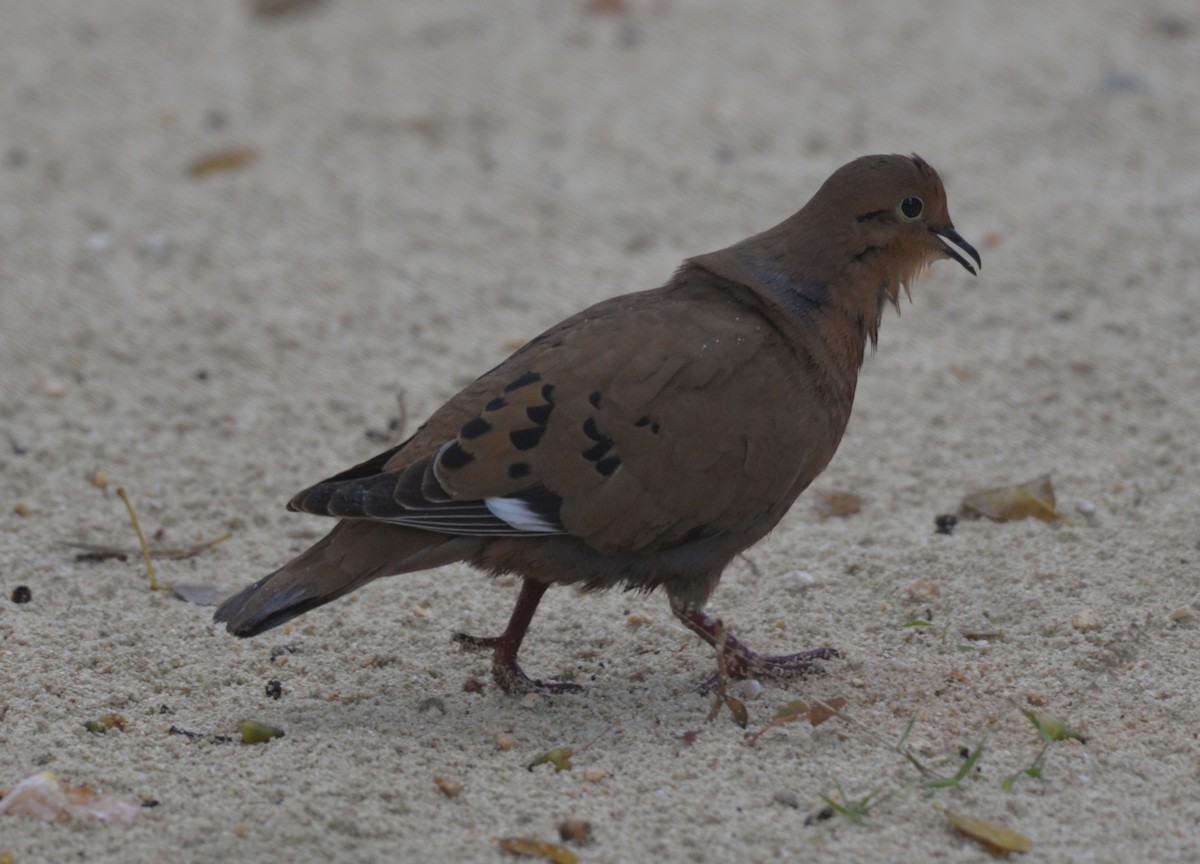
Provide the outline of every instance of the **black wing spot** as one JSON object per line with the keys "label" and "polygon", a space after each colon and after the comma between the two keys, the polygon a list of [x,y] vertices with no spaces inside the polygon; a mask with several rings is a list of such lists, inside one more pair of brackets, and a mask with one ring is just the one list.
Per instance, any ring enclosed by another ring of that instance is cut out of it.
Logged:
{"label": "black wing spot", "polygon": [[653,422],[651,425],[651,432],[656,435],[660,434],[661,427],[658,422]]}
{"label": "black wing spot", "polygon": [[527,372],[507,385],[504,389],[504,392],[509,393],[535,383],[541,380],[541,374],[534,372]]}
{"label": "black wing spot", "polygon": [[445,468],[449,470],[456,470],[461,468],[472,462],[475,458],[473,454],[462,448],[456,440],[443,450],[439,460],[440,464]]}
{"label": "black wing spot", "polygon": [[553,384],[545,384],[542,389],[542,398],[548,403],[553,403],[553,393],[555,388]]}
{"label": "black wing spot", "polygon": [[518,479],[527,476],[531,473],[531,467],[529,463],[521,462],[515,462],[508,465],[508,476],[512,479]]}
{"label": "black wing spot", "polygon": [[526,409],[526,413],[529,420],[541,426],[545,426],[555,406],[549,402],[543,405],[531,407]]}
{"label": "black wing spot", "polygon": [[479,437],[489,432],[493,428],[491,423],[481,417],[477,417],[469,421],[460,428],[459,435],[463,440],[471,440]]}
{"label": "black wing spot", "polygon": [[592,391],[588,398],[591,405],[595,408],[600,409],[602,396],[601,391],[595,390],[597,391]]}
{"label": "black wing spot", "polygon": [[621,464],[620,457],[614,456],[602,460],[596,463],[595,467],[598,472],[604,476],[610,476]]}
{"label": "black wing spot", "polygon": [[644,427],[650,424],[651,421],[649,416],[644,415],[634,422],[635,427]]}
{"label": "black wing spot", "polygon": [[488,402],[483,409],[488,412],[493,412],[501,409],[505,407],[509,404],[507,400],[502,397],[497,397]]}
{"label": "black wing spot", "polygon": [[588,417],[583,426],[584,433],[593,441],[600,441],[605,440],[605,436],[600,433],[593,417]]}
{"label": "black wing spot", "polygon": [[603,458],[611,448],[613,444],[613,440],[605,438],[581,454],[587,460],[595,462]]}
{"label": "black wing spot", "polygon": [[517,430],[511,433],[509,437],[512,444],[516,449],[522,451],[531,449],[537,446],[545,431],[545,426],[535,427]]}

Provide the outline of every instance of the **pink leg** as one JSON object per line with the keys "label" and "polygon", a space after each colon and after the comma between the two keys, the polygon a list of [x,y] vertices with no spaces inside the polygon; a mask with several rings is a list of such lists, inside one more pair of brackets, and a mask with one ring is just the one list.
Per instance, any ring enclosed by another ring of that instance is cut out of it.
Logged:
{"label": "pink leg", "polygon": [[517,654],[542,596],[550,585],[531,579],[524,579],[516,605],[505,631],[498,637],[476,637],[463,633],[454,634],[454,641],[471,648],[491,648],[493,652],[492,669],[493,677],[498,686],[507,693],[517,695],[532,692],[554,693],[571,692],[581,692],[583,688],[575,684],[564,682],[545,683],[528,677],[517,663]]}
{"label": "pink leg", "polygon": [[[838,657],[838,652],[829,646],[792,654],[765,656],[752,651],[726,631],[722,648],[728,673],[732,677],[743,678],[759,675],[771,677],[789,677],[819,670],[816,661]],[[701,637],[711,646],[716,647],[718,642],[717,629],[721,622],[713,619],[700,608],[672,604],[672,612],[686,627]],[[702,689],[709,690],[715,683],[715,678],[703,684]]]}

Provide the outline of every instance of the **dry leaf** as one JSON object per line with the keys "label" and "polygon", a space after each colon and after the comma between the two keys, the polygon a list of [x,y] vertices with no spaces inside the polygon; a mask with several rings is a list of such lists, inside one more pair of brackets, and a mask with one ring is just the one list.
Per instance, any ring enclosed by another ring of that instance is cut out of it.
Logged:
{"label": "dry leaf", "polygon": [[861,496],[849,491],[829,491],[818,494],[816,501],[816,506],[819,516],[822,520],[832,517],[843,517],[856,514],[861,511],[862,501]]}
{"label": "dry leaf", "polygon": [[847,701],[845,697],[837,697],[820,701],[815,704],[809,713],[809,720],[811,725],[815,727],[825,722],[836,714],[845,705]]}
{"label": "dry leaf", "polygon": [[1069,523],[1067,519],[1055,509],[1056,500],[1049,473],[1023,483],[970,494],[963,498],[960,508],[959,516],[973,518],[986,517],[995,521],[1014,521],[1032,517],[1048,522],[1059,521]]}
{"label": "dry leaf", "polygon": [[53,772],[47,771],[32,775],[22,780],[0,799],[0,814],[24,814],[48,822],[63,818],[90,818],[125,825],[131,824],[140,810],[138,806],[98,791],[86,785],[70,786],[58,780]]}
{"label": "dry leaf", "polygon": [[503,838],[498,841],[503,849],[515,855],[544,858],[558,864],[577,864],[577,856],[570,850],[563,846],[552,843],[524,838]]}
{"label": "dry leaf", "polygon": [[736,723],[743,729],[748,725],[749,718],[747,710],[743,702],[735,697],[730,695],[726,695],[724,700],[726,705],[729,709]]}
{"label": "dry leaf", "polygon": [[1032,848],[1033,843],[1029,838],[1000,824],[946,810],[941,810],[952,827],[960,833],[974,840],[990,852],[997,855],[1004,855],[1013,852],[1023,852]]}
{"label": "dry leaf", "polygon": [[211,174],[236,170],[249,165],[257,159],[259,153],[254,148],[246,146],[236,146],[208,154],[199,158],[190,165],[188,169],[189,176],[196,178]]}

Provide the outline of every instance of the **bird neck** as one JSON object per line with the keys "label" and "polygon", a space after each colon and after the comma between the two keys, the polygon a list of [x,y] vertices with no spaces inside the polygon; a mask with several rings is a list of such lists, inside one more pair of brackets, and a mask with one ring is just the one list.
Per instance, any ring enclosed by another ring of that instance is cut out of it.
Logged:
{"label": "bird neck", "polygon": [[687,260],[679,275],[682,283],[692,268],[705,271],[720,281],[724,293],[757,310],[780,332],[790,346],[806,379],[822,397],[836,425],[845,423],[848,419],[868,338],[874,327],[876,311],[872,309],[869,318],[864,316],[835,284],[802,278],[797,271],[781,266],[781,259],[762,254],[762,250],[739,244],[725,250]]}

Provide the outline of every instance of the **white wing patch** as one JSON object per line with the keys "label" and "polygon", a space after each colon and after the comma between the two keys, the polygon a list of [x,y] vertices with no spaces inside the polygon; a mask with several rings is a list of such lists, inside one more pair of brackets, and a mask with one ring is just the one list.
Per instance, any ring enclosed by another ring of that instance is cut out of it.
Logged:
{"label": "white wing patch", "polygon": [[563,533],[561,527],[547,521],[545,517],[537,512],[526,502],[518,498],[510,497],[490,497],[483,500],[488,510],[497,518],[518,530],[535,533]]}

